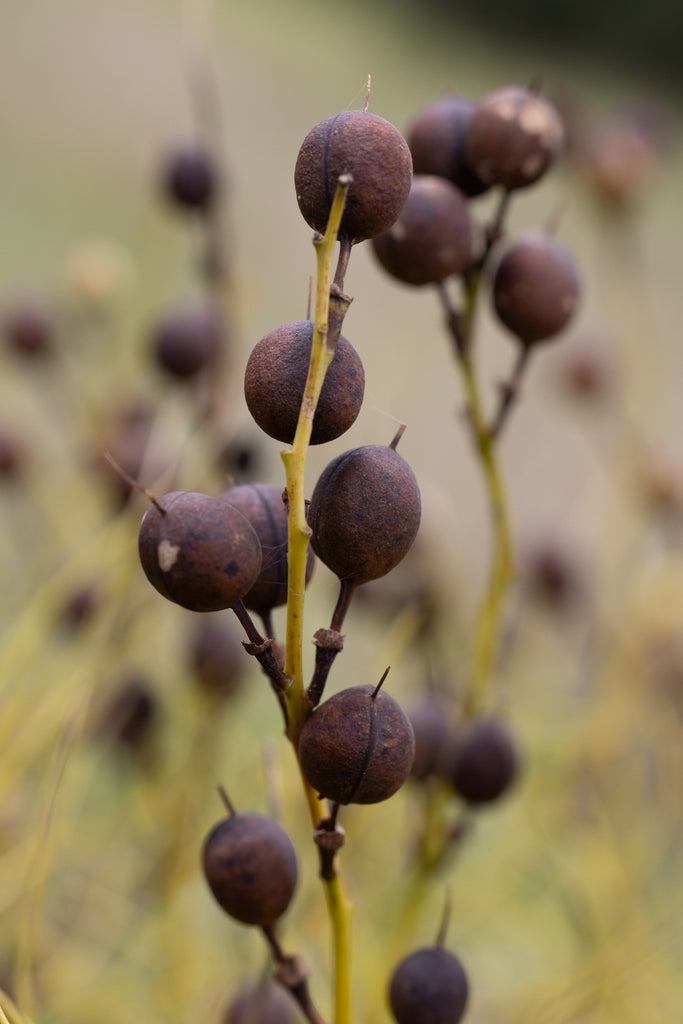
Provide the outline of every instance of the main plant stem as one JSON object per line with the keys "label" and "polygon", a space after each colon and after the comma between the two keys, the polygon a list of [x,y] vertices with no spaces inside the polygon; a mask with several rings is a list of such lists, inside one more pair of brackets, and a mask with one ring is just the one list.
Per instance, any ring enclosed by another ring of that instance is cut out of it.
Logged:
{"label": "main plant stem", "polygon": [[[306,562],[310,531],[306,519],[304,480],[306,459],[316,407],[327,370],[334,356],[336,340],[343,316],[337,303],[334,310],[335,322],[331,325],[330,299],[334,253],[347,194],[351,179],[346,175],[339,179],[325,234],[314,239],[317,264],[314,325],[309,369],[292,449],[283,453],[288,501],[288,586],[285,665],[284,672],[291,681],[284,693],[287,715],[287,734],[296,751],[301,730],[311,711],[303,680],[303,622]],[[351,1024],[351,977],[350,906],[337,868],[332,877],[322,879],[332,928],[334,951],[334,1024]],[[318,825],[321,817],[316,794],[304,779],[304,789],[314,827]],[[345,267],[350,246],[342,240],[339,266]],[[336,300],[343,300],[340,289]]]}

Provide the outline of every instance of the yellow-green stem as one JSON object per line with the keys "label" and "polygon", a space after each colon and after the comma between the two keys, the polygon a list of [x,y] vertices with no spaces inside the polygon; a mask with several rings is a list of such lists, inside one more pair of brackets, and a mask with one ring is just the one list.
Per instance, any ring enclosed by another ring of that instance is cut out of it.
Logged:
{"label": "yellow-green stem", "polygon": [[326,345],[334,252],[349,184],[339,183],[333,202],[326,231],[323,237],[315,240],[317,264],[314,329],[308,374],[292,449],[283,453],[289,507],[288,520],[288,586],[285,673],[292,681],[285,694],[288,716],[288,736],[296,748],[300,731],[310,710],[305,693],[302,662],[304,597],[307,550],[310,534],[305,515],[305,467],[315,411],[327,369],[335,354]]}
{"label": "yellow-green stem", "polygon": [[464,315],[461,329],[464,342],[459,353],[471,427],[480,460],[489,502],[493,532],[492,558],[487,587],[478,613],[473,651],[470,678],[465,697],[465,714],[472,717],[481,710],[492,675],[501,632],[501,623],[504,600],[512,578],[513,565],[512,550],[505,489],[495,447],[495,434],[486,422],[472,356],[471,333],[481,274],[475,274],[468,282]]}
{"label": "yellow-green stem", "polygon": [[351,1024],[351,906],[346,898],[341,877],[338,872],[335,877],[324,883],[329,915],[332,923],[335,955],[334,1000],[334,1024]]}
{"label": "yellow-green stem", "polygon": [[[340,179],[333,201],[325,234],[315,239],[317,266],[314,325],[309,369],[292,449],[282,454],[286,475],[288,502],[288,589],[285,662],[284,671],[291,681],[284,694],[287,712],[287,734],[296,751],[301,730],[311,710],[304,684],[302,663],[305,578],[308,545],[310,533],[305,514],[305,467],[315,411],[327,370],[334,356],[334,350],[327,347],[333,262],[335,247],[350,181]],[[323,882],[333,935],[334,953],[334,1024],[351,1024],[351,1008],[350,908],[345,893],[339,873]],[[319,806],[314,792],[304,779],[304,790],[314,826],[320,821]]]}

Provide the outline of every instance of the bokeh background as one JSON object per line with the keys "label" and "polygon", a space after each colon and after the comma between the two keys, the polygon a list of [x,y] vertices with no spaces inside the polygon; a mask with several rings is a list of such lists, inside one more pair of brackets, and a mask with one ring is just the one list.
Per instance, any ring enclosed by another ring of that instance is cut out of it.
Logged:
{"label": "bokeh background", "polygon": [[[240,376],[252,345],[276,325],[305,316],[313,258],[310,235],[297,210],[292,173],[300,141],[318,120],[362,103],[372,74],[371,108],[405,130],[422,105],[447,92],[474,98],[503,84],[538,81],[566,114],[573,149],[547,181],[514,199],[510,230],[559,220],[558,235],[575,254],[585,284],[581,308],[569,331],[534,360],[501,446],[518,561],[491,703],[511,720],[524,753],[524,778],[505,804],[477,816],[467,840],[417,897],[407,881],[421,797],[412,786],[385,806],[349,811],[344,868],[354,905],[356,1020],[388,1019],[383,993],[390,967],[411,946],[433,942],[447,885],[455,907],[448,939],[471,971],[473,1024],[647,1024],[675,1020],[683,1003],[682,909],[683,501],[680,240],[683,234],[679,12],[675,4],[556,8],[545,5],[265,2],[174,3],[167,0],[2,0],[0,46],[0,314],[23,296],[55,309],[59,327],[54,359],[27,363],[5,348],[0,356],[0,430],[20,451],[20,472],[0,480],[0,989],[0,1007],[11,1024],[218,1021],[228,998],[266,963],[262,938],[222,917],[205,890],[197,854],[205,832],[221,813],[214,786],[222,780],[239,806],[278,812],[297,840],[304,879],[284,939],[311,964],[314,996],[328,1014],[329,963],[326,920],[294,767],[271,694],[252,665],[238,698],[215,705],[195,685],[186,650],[194,618],[166,605],[141,576],[135,548],[142,496],[116,510],[97,454],[109,443],[117,410],[139,399],[153,403],[155,463],[145,463],[142,482],[159,488],[171,475],[186,489],[220,489],[237,470],[218,466],[217,445],[195,423],[191,399],[151,364],[148,332],[162,312],[202,295],[198,226],[170,210],[157,187],[164,154],[198,132],[197,81],[208,73],[218,89],[231,331],[220,417],[221,437],[251,453],[253,473],[273,484],[283,480],[278,443],[259,436],[244,407]],[[392,663],[392,692],[410,705],[434,674],[455,690],[463,675],[491,544],[485,496],[462,417],[462,394],[434,295],[390,282],[361,245],[352,257],[346,290],[355,297],[344,328],[363,358],[367,382],[363,412],[347,436],[310,454],[308,484],[335,454],[357,444],[385,442],[406,422],[401,449],[419,477],[424,503],[424,529],[412,559],[348,617],[346,649],[332,676],[331,689],[376,679]],[[646,132],[647,150],[617,149],[616,166],[635,168],[618,199],[580,158],[587,138],[609,139],[625,113]],[[153,707],[142,751],[122,750],[105,726],[112,701],[131,680],[141,681]],[[479,362],[489,402],[514,357],[511,343],[484,305],[478,315]],[[319,566],[307,606],[308,633],[329,622],[335,583]],[[426,592],[436,604],[437,628],[429,651],[414,643],[417,599]],[[64,623],[64,608],[85,589],[95,597],[85,624]],[[486,196],[473,209],[482,223],[492,208]]]}

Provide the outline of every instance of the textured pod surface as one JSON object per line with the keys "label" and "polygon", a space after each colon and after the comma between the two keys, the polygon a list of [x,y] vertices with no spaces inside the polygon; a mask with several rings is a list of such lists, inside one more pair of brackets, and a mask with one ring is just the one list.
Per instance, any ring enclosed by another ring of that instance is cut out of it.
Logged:
{"label": "textured pod surface", "polygon": [[409,955],[396,967],[390,981],[389,999],[392,1012],[398,1024],[458,1024],[466,1010],[469,994],[468,978],[460,961],[456,956],[439,946],[421,948]]}
{"label": "textured pod surface", "polygon": [[273,820],[254,813],[238,813],[218,823],[206,839],[203,850],[203,868],[209,886],[216,900],[229,915],[242,923],[262,926],[274,923],[287,909],[296,887],[298,875],[296,855],[290,839],[284,830]]}
{"label": "textured pod surface", "polygon": [[[251,352],[245,371],[244,389],[247,406],[256,423],[268,435],[286,444],[293,443],[308,372],[314,326],[311,321],[296,321],[279,327],[260,340]],[[345,432],[354,422],[360,410],[364,395],[365,377],[360,357],[349,341],[342,336],[338,339],[334,357],[328,368],[314,416],[311,443],[318,444],[333,440]]]}
{"label": "textured pod surface", "polygon": [[393,125],[380,116],[364,111],[355,110],[342,112],[317,124],[305,138],[298,155],[295,170],[295,185],[298,204],[305,221],[318,232],[324,233],[339,177],[351,173],[353,181],[348,193],[339,235],[355,241],[373,237],[389,228],[396,219],[408,195],[412,172],[412,160],[406,140]]}
{"label": "textured pod surface", "polygon": [[417,535],[421,516],[420,491],[412,469],[390,446],[383,444],[368,444],[340,455],[328,465],[315,485],[308,509],[308,522],[312,531],[311,543],[315,553],[340,579],[359,584],[379,579],[397,564],[410,548]]}
{"label": "textured pod surface", "polygon": [[414,474],[404,459],[390,446],[369,445],[346,451],[327,465],[314,488],[308,512],[308,521],[312,531],[312,543],[315,553],[340,578],[359,584],[382,577],[401,561],[414,541],[419,527],[421,512],[420,493]]}
{"label": "textured pod surface", "polygon": [[511,786],[518,774],[519,762],[517,750],[510,732],[500,721],[493,719],[483,719],[473,724],[457,745],[453,765],[451,779],[455,788],[468,803],[477,804],[495,801]]}
{"label": "textured pod surface", "polygon": [[503,324],[527,345],[553,337],[566,325],[574,313],[580,294],[579,278],[573,259],[564,247],[552,237],[538,232],[527,232],[509,243],[496,267],[492,287],[492,297],[495,310]]}
{"label": "textured pod surface", "polygon": [[509,189],[516,189],[530,185],[539,179],[557,159],[563,146],[564,134],[561,118],[553,105],[541,95],[521,86],[510,86],[491,92],[476,104],[468,130],[465,145],[466,156],[475,172],[483,181]]}
{"label": "textured pod surface", "polygon": [[[236,486],[224,494],[225,499],[237,508],[248,520],[257,534],[262,549],[262,566],[257,580],[243,598],[244,606],[262,615],[287,602],[288,570],[288,523],[282,488],[275,485],[255,483]],[[314,553],[309,544],[306,577],[306,582],[310,579],[314,564]]]}
{"label": "textured pod surface", "polygon": [[391,275],[408,284],[419,285],[437,283],[466,269],[472,260],[472,228],[466,202],[461,192],[447,180],[433,175],[415,175],[407,201],[393,227],[372,240],[373,249],[381,264]]}
{"label": "textured pod surface", "polygon": [[155,505],[150,506],[141,523],[138,540],[139,556],[145,574],[154,587],[166,598],[192,611],[214,611],[230,607],[238,602],[256,581],[261,567],[261,550],[257,535],[241,512],[224,499],[193,492],[178,491],[166,494],[157,500],[164,513]]}
{"label": "textured pod surface", "polygon": [[353,803],[368,804],[385,800],[396,792],[407,778],[413,762],[414,746],[412,727],[398,703],[381,689],[373,700],[374,686],[363,685],[344,690],[328,699],[315,710],[302,729],[298,748],[302,770],[308,782],[323,796],[343,804]]}
{"label": "textured pod surface", "polygon": [[450,180],[468,197],[474,197],[486,191],[490,186],[475,174],[465,152],[465,139],[475,104],[462,98],[452,96],[442,98],[429,104],[420,111],[411,124],[406,136],[412,156],[414,174],[435,175]]}

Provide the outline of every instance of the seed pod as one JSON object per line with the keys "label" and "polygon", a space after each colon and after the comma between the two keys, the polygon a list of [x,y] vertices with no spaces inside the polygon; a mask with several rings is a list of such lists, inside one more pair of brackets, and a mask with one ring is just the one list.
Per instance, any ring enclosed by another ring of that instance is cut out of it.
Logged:
{"label": "seed pod", "polygon": [[223,498],[196,493],[179,491],[166,494],[147,510],[141,524],[139,534],[139,555],[144,572],[151,583],[166,598],[192,611],[215,611],[236,605],[257,579],[261,565],[261,550],[257,535],[243,514]]}
{"label": "seed pod", "polygon": [[55,313],[44,301],[31,297],[15,299],[2,313],[1,328],[5,343],[12,354],[22,358],[39,360],[52,355],[55,347],[56,333]]}
{"label": "seed pod", "polygon": [[467,975],[458,957],[439,946],[421,948],[408,956],[398,964],[390,980],[389,999],[392,1012],[398,1024],[457,1024],[462,1018],[468,1003],[469,987]]}
{"label": "seed pod", "polygon": [[312,531],[312,546],[319,558],[341,579],[358,585],[383,576],[401,561],[413,543],[419,527],[421,512],[419,489],[413,473],[405,460],[391,446],[369,445],[344,452],[329,463],[314,488],[308,512],[308,521]]}
{"label": "seed pod", "polygon": [[423,781],[431,776],[440,775],[446,762],[452,738],[449,726],[450,709],[442,698],[435,695],[428,695],[410,710],[408,716],[413,730],[415,742],[415,752],[410,775],[419,781]]}
{"label": "seed pod", "polygon": [[213,160],[207,151],[195,146],[186,146],[175,151],[168,157],[163,171],[162,186],[168,198],[179,207],[188,210],[207,211],[214,202],[218,189],[218,177]]}
{"label": "seed pod", "polygon": [[472,229],[466,202],[458,189],[445,179],[430,175],[418,175],[414,177],[408,198],[398,219],[390,229],[372,240],[372,247],[381,264],[391,275],[408,284],[419,285],[437,283],[452,275],[459,274],[467,268],[472,258]]}
{"label": "seed pod", "polygon": [[291,996],[279,985],[268,979],[259,983],[243,988],[229,1005],[223,1019],[223,1024],[299,1024],[302,1019]]}
{"label": "seed pod", "polygon": [[456,747],[451,776],[451,781],[458,792],[469,804],[480,804],[495,801],[507,791],[517,777],[519,766],[518,754],[510,732],[502,723],[494,719],[481,719],[473,724],[458,743]]}
{"label": "seed pod", "polygon": [[[244,607],[265,616],[275,607],[285,604],[287,600],[288,574],[288,526],[287,511],[283,498],[282,487],[257,483],[238,485],[222,495],[247,518],[257,534],[262,549],[262,566],[257,580],[243,598]],[[306,578],[307,583],[313,571],[314,554],[309,545]]]}
{"label": "seed pod", "polygon": [[533,184],[548,170],[560,154],[564,137],[562,122],[556,108],[541,95],[520,86],[510,86],[491,92],[476,104],[467,133],[465,144],[466,156],[477,175],[490,185],[499,185],[507,189],[516,189]]}
{"label": "seed pod", "polygon": [[580,283],[573,260],[567,250],[551,236],[536,232],[526,232],[509,243],[495,269],[492,286],[492,297],[495,311],[505,326],[514,333],[523,344],[529,345],[553,337],[567,324],[575,309],[580,293]]}
{"label": "seed pod", "polygon": [[465,196],[474,197],[486,191],[490,186],[476,175],[465,153],[465,139],[475,104],[460,97],[450,96],[440,99],[424,107],[417,115],[411,124],[406,136],[412,156],[414,175],[435,175],[450,180]]}
{"label": "seed pod", "polygon": [[[266,434],[286,444],[293,443],[308,372],[314,327],[312,321],[298,321],[281,326],[261,339],[254,348],[247,363],[244,385],[246,403],[253,418]],[[345,432],[354,422],[362,405],[365,381],[363,366],[355,348],[341,335],[336,346],[335,354],[327,371],[314,416],[311,443],[320,444],[333,440]]]}
{"label": "seed pod", "polygon": [[354,803],[369,804],[385,800],[398,790],[410,773],[414,752],[414,739],[410,723],[397,702],[388,694],[370,685],[361,685],[344,690],[331,697],[314,711],[301,731],[298,750],[302,771],[310,785],[323,796],[342,804]]}
{"label": "seed pod", "polygon": [[349,190],[339,233],[340,237],[355,242],[375,236],[388,229],[398,216],[408,195],[412,172],[412,161],[407,143],[395,127],[383,118],[365,111],[354,110],[342,112],[317,124],[305,138],[298,155],[295,170],[295,185],[298,205],[305,220],[316,231],[324,233],[340,175],[351,174],[353,181]]}
{"label": "seed pod", "polygon": [[167,316],[153,328],[151,339],[152,353],[159,366],[173,377],[184,379],[193,378],[217,359],[221,343],[221,332],[218,318],[212,310],[198,307],[177,310]]}
{"label": "seed pod", "polygon": [[199,685],[205,692],[223,698],[230,698],[238,692],[242,682],[247,661],[244,649],[230,623],[226,622],[223,617],[207,614],[193,618],[193,627],[188,644],[188,667]]}
{"label": "seed pod", "polygon": [[284,830],[273,820],[254,813],[236,813],[218,823],[206,839],[203,850],[203,866],[206,879],[215,898],[226,913],[242,923],[263,926],[272,925],[287,909],[296,887],[298,875],[296,855],[290,839]]}

